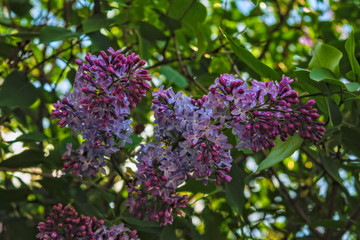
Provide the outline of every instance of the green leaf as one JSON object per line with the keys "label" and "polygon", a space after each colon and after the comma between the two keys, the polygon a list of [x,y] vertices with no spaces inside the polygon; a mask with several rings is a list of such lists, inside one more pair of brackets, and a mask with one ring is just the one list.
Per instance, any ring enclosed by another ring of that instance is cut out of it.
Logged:
{"label": "green leaf", "polygon": [[22,72],[14,71],[6,77],[4,84],[0,87],[0,106],[13,107],[28,107],[33,104],[38,97],[39,96],[38,91],[29,81],[25,75]]}
{"label": "green leaf", "polygon": [[26,188],[21,188],[17,189],[0,189],[0,203],[18,202],[25,201],[27,200],[27,196],[31,193],[30,189]]}
{"label": "green leaf", "polygon": [[244,205],[244,188],[245,184],[244,177],[245,179],[244,172],[238,165],[234,164],[233,163],[231,170],[229,174],[232,178],[233,179],[229,182],[225,184],[226,199],[229,204],[237,213],[242,214]]}
{"label": "green leaf", "polygon": [[204,210],[202,215],[204,219],[205,230],[204,239],[209,240],[225,240],[226,238],[226,234],[222,231],[221,230],[221,225],[219,224],[223,219],[222,214],[211,211],[207,206]]}
{"label": "green leaf", "polygon": [[110,25],[116,21],[116,19],[107,19],[105,15],[98,14],[90,16],[88,19],[87,19],[82,22],[83,27],[83,31],[84,33],[88,33],[100,30],[102,28],[106,28]]}
{"label": "green leaf", "polygon": [[342,181],[343,182],[339,174],[339,166],[337,166],[337,162],[335,161],[331,158],[327,156],[320,155],[320,158],[323,165],[326,171],[341,185],[342,185]]}
{"label": "green leaf", "polygon": [[167,38],[163,32],[154,26],[147,22],[139,22],[138,25],[138,29],[141,36],[147,40],[151,42],[154,42],[158,40],[166,40]]}
{"label": "green leaf", "polygon": [[87,35],[90,37],[92,43],[91,48],[92,52],[100,52],[101,50],[108,49],[110,46],[110,42],[109,38],[105,36],[98,31],[94,32],[92,32]]}
{"label": "green leaf", "polygon": [[31,133],[27,133],[22,135],[15,139],[17,140],[14,141],[40,141],[47,140],[48,138],[44,133],[38,132],[29,132]]}
{"label": "green leaf", "polygon": [[182,88],[186,88],[188,85],[187,79],[174,69],[172,67],[168,66],[162,66],[159,72],[165,76],[167,80],[175,84],[177,87]]}
{"label": "green leaf", "polygon": [[177,239],[177,237],[175,231],[176,230],[175,227],[171,226],[165,226],[165,228],[164,226],[160,235],[160,240],[164,240]]}
{"label": "green leaf", "polygon": [[7,4],[8,3],[11,10],[12,11],[21,17],[27,15],[25,14],[29,14],[29,12],[32,7],[31,3],[30,5],[30,0],[7,0]]}
{"label": "green leaf", "polygon": [[190,24],[200,23],[204,21],[206,17],[207,13],[206,8],[204,5],[199,2],[196,2],[192,4],[192,5],[189,9],[186,14],[183,18],[182,21],[186,22]]}
{"label": "green leaf", "polygon": [[234,41],[232,39],[224,30],[220,29],[223,34],[225,37],[230,43],[232,49],[239,59],[254,71],[260,75],[271,79],[274,80],[278,80],[281,78],[280,77],[277,72],[272,69],[263,63],[259,60],[250,52],[244,48],[240,46]]}
{"label": "green leaf", "polygon": [[360,151],[359,144],[358,140],[360,139],[360,129],[357,127],[349,125],[350,126],[341,126],[341,138],[345,148],[348,150],[352,151],[351,152],[359,157],[360,157]]}
{"label": "green leaf", "polygon": [[195,179],[191,178],[187,180],[185,185],[177,189],[178,192],[186,192],[199,193],[203,193],[208,194],[213,192],[216,190],[216,186],[215,183],[211,182],[210,182],[206,185],[201,181],[196,181]]}
{"label": "green leaf", "polygon": [[346,84],[345,85],[348,91],[353,92],[357,91],[360,87],[360,84],[355,82],[351,82]]}
{"label": "green leaf", "polygon": [[324,220],[319,220],[313,221],[308,225],[315,227],[322,226],[328,228],[335,229],[339,229],[343,228],[344,225],[346,221],[344,220],[334,220],[322,219]]}
{"label": "green leaf", "polygon": [[143,138],[140,136],[133,134],[131,134],[130,138],[132,139],[132,143],[130,144],[131,143],[126,143],[124,147],[124,148],[129,149],[129,148],[133,148],[139,145]]}
{"label": "green leaf", "polygon": [[41,152],[37,150],[27,150],[17,155],[11,157],[6,160],[2,161],[0,164],[1,167],[14,168],[25,168],[37,166],[42,163],[44,162],[44,154]]}
{"label": "green leaf", "polygon": [[17,54],[19,50],[18,49],[16,46],[3,42],[0,42],[0,57],[11,58],[15,57]]}
{"label": "green leaf", "polygon": [[60,41],[65,40],[71,38],[76,38],[80,36],[80,33],[76,33],[71,31],[71,30],[59,27],[51,26],[47,26],[40,29],[40,42],[45,43],[49,43],[55,41]]}
{"label": "green leaf", "polygon": [[147,227],[159,227],[159,224],[154,222],[148,221],[143,221],[139,219],[134,217],[128,216],[129,217],[125,217],[125,219],[124,219],[127,223],[138,226]]}
{"label": "green leaf", "polygon": [[[211,61],[209,68],[209,73],[214,74],[222,74],[227,73],[229,72],[231,68],[231,64],[230,63],[224,55],[220,55],[218,56],[214,56]],[[214,81],[214,79],[212,79],[212,84]]]}
{"label": "green leaf", "polygon": [[299,149],[302,144],[303,140],[299,135],[300,134],[296,134],[293,136],[288,136],[287,140],[284,142],[279,139],[275,140],[275,145],[267,157],[260,163],[258,168],[257,171],[260,171],[268,168],[282,161],[293,154],[297,149]]}
{"label": "green leaf", "polygon": [[173,31],[177,29],[181,28],[181,23],[180,21],[165,14],[159,10],[157,9],[153,9],[155,12],[159,14],[159,18],[165,25],[169,30]]}
{"label": "green leaf", "polygon": [[323,67],[317,67],[313,69],[312,69],[310,73],[310,78],[318,82],[322,82],[321,81],[336,85],[343,87],[345,87],[345,84],[339,80],[337,79],[335,79],[335,75],[328,69]]}
{"label": "green leaf", "polygon": [[329,97],[328,98],[329,109],[330,115],[330,119],[333,125],[334,126],[338,126],[342,121],[342,115],[337,104]]}
{"label": "green leaf", "polygon": [[348,55],[353,72],[355,72],[358,77],[359,80],[360,78],[360,66],[356,58],[355,53],[355,41],[354,32],[351,32],[345,44],[345,48]]}
{"label": "green leaf", "polygon": [[61,155],[65,153],[66,151],[66,146],[69,142],[70,143],[72,144],[72,148],[75,149],[79,146],[78,140],[74,137],[72,136],[71,136],[64,138],[60,143],[60,153]]}
{"label": "green leaf", "polygon": [[317,67],[321,67],[326,68],[330,70],[336,74],[336,75],[339,74],[339,62],[343,55],[338,49],[332,46],[331,45],[318,43],[315,46],[314,54],[309,64],[309,69],[312,69]]}

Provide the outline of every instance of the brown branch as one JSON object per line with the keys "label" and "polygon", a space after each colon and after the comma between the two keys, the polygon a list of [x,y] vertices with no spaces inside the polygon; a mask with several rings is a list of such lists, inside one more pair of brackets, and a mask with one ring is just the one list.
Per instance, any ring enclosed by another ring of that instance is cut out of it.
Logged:
{"label": "brown branch", "polygon": [[343,229],[338,233],[334,239],[341,239],[341,237],[345,234],[347,230],[349,230],[356,220],[360,215],[360,203],[353,212],[352,214],[346,222]]}
{"label": "brown branch", "polygon": [[177,57],[179,63],[182,70],[182,71],[187,78],[191,81],[201,90],[206,94],[208,93],[208,90],[204,87],[192,76],[191,75],[187,68],[183,63],[182,59],[180,55],[177,42],[175,33],[174,32],[173,37],[174,41],[175,53]]}
{"label": "brown branch", "polygon": [[277,180],[279,182],[280,188],[285,196],[285,197],[289,203],[290,202],[294,209],[297,213],[309,227],[309,229],[321,239],[325,239],[322,233],[321,233],[315,228],[311,226],[311,221],[295,200],[291,198],[287,189],[278,176],[278,175],[274,167],[271,167],[270,170],[271,172]]}
{"label": "brown branch", "polygon": [[[275,26],[269,33],[270,36],[272,36],[275,32],[279,30],[281,26],[285,23],[295,2],[295,0],[292,0],[289,4],[287,9],[285,13],[283,14],[281,14],[279,3],[276,0],[275,3],[277,7],[277,12],[279,16],[279,21]],[[270,37],[266,42],[264,47],[259,57],[257,58],[260,60],[264,58],[267,51],[273,39]]]}

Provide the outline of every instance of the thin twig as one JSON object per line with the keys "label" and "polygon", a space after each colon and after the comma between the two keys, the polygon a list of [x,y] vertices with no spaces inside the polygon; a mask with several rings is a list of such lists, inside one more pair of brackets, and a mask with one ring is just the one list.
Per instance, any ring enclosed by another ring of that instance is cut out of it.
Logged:
{"label": "thin twig", "polygon": [[175,51],[178,61],[183,72],[187,78],[191,81],[201,90],[206,94],[208,93],[208,90],[204,87],[192,76],[191,75],[187,68],[183,63],[180,55],[178,47],[175,32],[173,35]]}
{"label": "thin twig", "polygon": [[271,167],[270,170],[279,183],[280,187],[280,188],[284,194],[288,202],[290,202],[293,207],[297,213],[304,221],[309,227],[309,229],[321,239],[325,239],[322,233],[321,233],[315,228],[311,226],[311,221],[302,209],[297,203],[294,199],[291,198],[287,189],[280,179],[274,167]]}

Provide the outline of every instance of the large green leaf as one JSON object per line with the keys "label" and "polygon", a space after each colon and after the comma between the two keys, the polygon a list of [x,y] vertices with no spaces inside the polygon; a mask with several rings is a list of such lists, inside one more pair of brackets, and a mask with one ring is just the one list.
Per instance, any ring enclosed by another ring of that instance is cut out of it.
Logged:
{"label": "large green leaf", "polygon": [[289,136],[285,142],[284,142],[279,139],[275,140],[275,145],[269,154],[259,165],[257,171],[260,171],[268,168],[282,161],[293,154],[297,149],[299,149],[302,144],[303,140],[299,135],[300,134],[296,134],[293,136]]}
{"label": "large green leaf", "polygon": [[192,178],[191,178],[187,180],[185,185],[177,189],[178,192],[185,192],[200,193],[204,193],[208,194],[213,192],[216,190],[216,186],[215,183],[211,182],[210,182],[206,185],[201,181],[197,181]]}
{"label": "large green leaf", "polygon": [[37,150],[27,150],[17,155],[13,156],[6,160],[0,163],[1,168],[2,167],[13,168],[25,168],[37,166],[42,163],[44,162],[44,154],[41,152]]}
{"label": "large green leaf", "polygon": [[30,5],[30,0],[7,0],[7,4],[8,3],[11,10],[15,13],[20,16],[24,16],[27,14],[29,14],[29,12],[32,7],[31,3]]}
{"label": "large green leaf", "polygon": [[339,109],[339,108],[335,102],[329,96],[328,99],[328,103],[330,115],[329,114],[331,122],[333,125],[334,126],[338,126],[342,121],[342,115]]}
{"label": "large green leaf", "polygon": [[171,226],[165,226],[165,228],[164,226],[160,235],[160,240],[164,240],[177,239],[177,237],[175,231],[176,230],[175,227]]}
{"label": "large green leaf", "polygon": [[90,38],[92,43],[91,48],[92,51],[94,52],[98,52],[102,50],[108,49],[110,46],[110,41],[108,37],[100,33],[100,31],[96,31],[88,34]]}
{"label": "large green leaf", "polygon": [[341,138],[345,148],[348,150],[349,150],[354,154],[360,157],[360,149],[358,140],[360,139],[360,129],[357,127],[349,125],[350,126],[342,126],[341,129]]}
{"label": "large green leaf", "polygon": [[15,141],[40,141],[47,140],[48,138],[44,133],[38,132],[30,132],[25,134],[24,134],[18,137]]}
{"label": "large green leaf", "polygon": [[147,40],[151,42],[154,42],[158,40],[166,40],[167,38],[163,32],[161,30],[147,22],[139,22],[138,25],[138,29],[141,36]]}
{"label": "large green leaf", "polygon": [[31,192],[29,188],[21,188],[17,189],[0,189],[0,203],[13,202],[27,201],[27,197]]}
{"label": "large green leaf", "polygon": [[322,67],[317,67],[313,69],[312,69],[310,73],[310,78],[315,81],[320,82],[325,82],[343,87],[346,87],[344,83],[339,80],[335,78],[335,76],[329,69]]}
{"label": "large green leaf", "polygon": [[92,15],[92,16],[82,22],[83,26],[83,31],[84,33],[88,33],[96,31],[102,29],[100,28],[105,28],[109,26],[111,24],[117,20],[113,19],[107,19],[105,15],[97,14],[96,15]]}
{"label": "large green leaf", "polygon": [[339,74],[339,63],[343,55],[338,49],[330,45],[326,44],[318,43],[315,47],[314,54],[309,64],[309,69],[312,69],[317,67],[321,67],[326,68],[330,70],[336,74],[336,75]]}
{"label": "large green leaf", "polygon": [[234,163],[229,174],[232,178],[233,179],[229,182],[225,184],[226,198],[228,203],[237,213],[241,214],[244,206],[243,207],[244,201],[244,188],[245,184],[244,177],[245,179],[244,172],[240,167],[235,164]]}
{"label": "large green leaf", "polygon": [[250,52],[244,48],[238,45],[224,30],[220,29],[221,30],[223,34],[230,43],[232,49],[237,56],[240,60],[254,71],[260,75],[264,77],[269,78],[273,80],[279,80],[280,78],[279,74],[268,66],[263,63],[259,60]]}
{"label": "large green leaf", "polygon": [[345,48],[348,55],[353,72],[357,75],[357,79],[360,80],[360,66],[356,58],[355,53],[355,39],[354,34],[355,33],[351,32],[345,44]]}
{"label": "large green leaf", "polygon": [[13,107],[28,107],[33,104],[38,97],[39,96],[38,91],[30,82],[26,76],[22,72],[14,71],[6,77],[4,84],[0,87],[0,106]]}
{"label": "large green leaf", "polygon": [[174,69],[169,66],[163,66],[162,68],[161,66],[160,73],[163,74],[166,78],[167,80],[175,84],[177,87],[182,88],[186,88],[188,85],[187,79]]}
{"label": "large green leaf", "polygon": [[72,32],[71,30],[64,28],[52,26],[47,26],[40,29],[40,42],[45,43],[49,43],[55,41],[60,41],[65,40],[71,38],[76,38],[80,36],[80,33]]}

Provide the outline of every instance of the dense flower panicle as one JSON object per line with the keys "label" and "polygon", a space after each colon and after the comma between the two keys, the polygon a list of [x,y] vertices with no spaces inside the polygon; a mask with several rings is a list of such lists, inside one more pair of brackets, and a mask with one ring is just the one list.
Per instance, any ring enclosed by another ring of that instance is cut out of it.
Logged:
{"label": "dense flower panicle", "polygon": [[95,233],[96,229],[101,228],[104,223],[104,220],[97,220],[96,217],[91,218],[87,216],[82,215],[78,215],[77,211],[73,207],[69,206],[62,207],[62,204],[57,204],[59,205],[53,207],[53,210],[47,218],[45,222],[40,222],[38,225],[38,230],[41,232],[36,235],[37,238],[47,240],[68,240],[72,239],[91,240],[95,239]]}
{"label": "dense flower panicle", "polygon": [[120,54],[120,50],[115,51],[110,47],[108,56],[105,52],[101,51],[99,56],[92,55],[88,53],[85,58],[85,63],[78,59],[75,61],[79,66],[76,76],[72,93],[67,93],[63,99],[55,104],[52,113],[53,118],[59,118],[57,124],[61,127],[67,126],[71,129],[73,134],[80,133],[82,134],[84,141],[79,149],[72,152],[72,158],[69,154],[63,158],[68,162],[63,170],[68,171],[72,171],[80,176],[89,175],[93,176],[98,170],[103,170],[104,162],[104,157],[108,157],[126,144],[131,142],[130,136],[132,131],[131,124],[131,120],[129,120],[130,108],[134,108],[150,87],[147,81],[151,79],[147,71],[141,68],[146,63],[133,53],[127,56]]}
{"label": "dense flower panicle", "polygon": [[164,90],[163,86],[157,91],[153,93],[154,98],[152,107],[155,119],[155,129],[154,138],[159,144],[149,143],[141,148],[138,155],[138,170],[135,175],[135,179],[129,186],[129,198],[127,204],[130,208],[130,212],[141,218],[153,221],[159,221],[163,226],[172,222],[172,213],[179,213],[175,208],[184,207],[187,203],[176,194],[177,187],[191,177],[205,182],[214,181],[220,185],[222,180],[229,182],[231,178],[228,174],[230,170],[232,159],[229,151],[232,147],[228,142],[227,136],[223,133],[223,129],[230,128],[238,140],[237,148],[247,148],[255,151],[275,146],[273,141],[280,136],[281,140],[285,141],[288,135],[293,135],[298,131],[301,137],[316,141],[320,139],[325,129],[322,122],[316,121],[319,116],[313,106],[315,101],[311,100],[302,106],[296,106],[299,102],[297,92],[291,89],[290,84],[293,80],[284,76],[280,82],[262,82],[252,81],[251,85],[233,75],[225,74],[220,76],[210,88],[208,94],[197,100],[184,96],[182,92],[175,93],[171,88]]}
{"label": "dense flower panicle", "polygon": [[182,165],[186,164],[179,156],[178,152],[172,151],[171,147],[166,148],[164,145],[158,145],[150,143],[145,146],[143,146],[138,157],[139,164],[137,165],[138,169],[136,173],[136,179],[131,183],[130,183],[128,188],[129,196],[127,203],[126,203],[131,213],[140,218],[152,221],[158,221],[162,225],[172,224],[173,218],[173,213],[180,213],[178,209],[183,208],[187,205],[186,195],[180,197],[176,192],[176,188],[186,180],[188,176],[187,167]]}
{"label": "dense flower panicle", "polygon": [[64,207],[61,203],[56,206],[54,206],[52,211],[47,218],[45,222],[40,222],[37,229],[41,232],[36,235],[36,238],[47,240],[139,240],[134,229],[133,232],[122,224],[117,226],[113,226],[107,230],[103,220],[99,220],[95,217],[91,218],[83,215],[79,215],[73,207],[68,205]]}
{"label": "dense flower panicle", "polygon": [[[238,135],[238,149],[243,147],[251,149],[255,152],[260,148],[263,149],[275,146],[271,140],[275,140],[279,135],[284,142],[288,135],[292,135],[299,131],[301,137],[317,141],[321,138],[325,129],[322,122],[315,121],[319,116],[316,109],[312,109],[315,101],[311,100],[303,106],[297,107],[292,106],[299,104],[297,91],[291,90],[290,84],[293,80],[284,76],[281,82],[258,82],[254,80],[250,86],[245,82],[232,76],[234,75],[225,74],[215,80],[215,84],[210,87],[210,92],[204,106],[214,112],[222,112],[223,116],[227,117],[226,127],[232,128],[233,134]],[[214,115],[214,117],[219,119],[221,115]]]}

